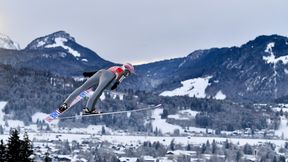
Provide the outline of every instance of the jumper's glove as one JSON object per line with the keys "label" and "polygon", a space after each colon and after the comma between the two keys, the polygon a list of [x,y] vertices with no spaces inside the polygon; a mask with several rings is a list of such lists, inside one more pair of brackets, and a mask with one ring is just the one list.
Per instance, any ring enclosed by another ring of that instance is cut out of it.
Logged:
{"label": "jumper's glove", "polygon": [[97,71],[93,71],[95,72],[83,72],[83,76],[86,77],[90,77],[94,75]]}
{"label": "jumper's glove", "polygon": [[120,82],[117,81],[111,88],[111,90],[115,90],[119,84]]}

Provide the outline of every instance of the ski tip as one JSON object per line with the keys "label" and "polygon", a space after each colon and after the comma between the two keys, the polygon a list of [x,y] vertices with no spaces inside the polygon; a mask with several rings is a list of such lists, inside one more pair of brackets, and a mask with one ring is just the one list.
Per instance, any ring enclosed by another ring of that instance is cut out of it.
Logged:
{"label": "ski tip", "polygon": [[45,118],[45,122],[46,120],[48,123],[52,122],[53,119],[49,116]]}

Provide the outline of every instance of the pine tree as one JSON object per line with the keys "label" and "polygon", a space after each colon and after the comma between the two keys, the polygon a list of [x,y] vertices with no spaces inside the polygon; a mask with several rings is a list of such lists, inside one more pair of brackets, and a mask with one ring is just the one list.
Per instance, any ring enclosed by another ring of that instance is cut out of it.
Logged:
{"label": "pine tree", "polygon": [[243,150],[244,154],[252,155],[253,154],[253,150],[251,146],[250,144],[249,146],[248,142],[246,145],[245,143]]}
{"label": "pine tree", "polygon": [[204,154],[206,150],[206,145],[203,143],[201,147],[201,154]]}
{"label": "pine tree", "polygon": [[239,149],[236,153],[236,161],[239,162],[242,156],[241,152],[240,151]]}
{"label": "pine tree", "polygon": [[49,156],[49,153],[47,151],[45,154],[44,162],[52,162],[52,160]]}
{"label": "pine tree", "polygon": [[225,144],[225,149],[229,149],[230,148],[230,144],[228,140],[229,139],[226,139]]}
{"label": "pine tree", "polygon": [[191,151],[192,149],[190,144],[188,144],[186,149],[187,151]]}
{"label": "pine tree", "polygon": [[27,132],[25,132],[23,140],[21,143],[21,152],[20,152],[22,160],[24,161],[22,162],[28,162],[32,161],[29,157],[33,154],[32,145],[30,140],[29,140]]}
{"label": "pine tree", "polygon": [[11,130],[10,136],[8,140],[7,149],[7,161],[10,162],[18,162],[22,161],[20,154],[19,154],[21,150],[20,148],[21,146],[21,140],[19,138],[19,134],[17,130],[15,129],[13,130]]}
{"label": "pine tree", "polygon": [[281,155],[279,158],[279,162],[285,162],[286,161],[284,156]]}
{"label": "pine tree", "polygon": [[170,148],[173,152],[175,149],[175,139],[172,139],[170,143]]}
{"label": "pine tree", "polygon": [[8,161],[6,159],[6,147],[3,142],[3,140],[1,140],[0,145],[0,162]]}
{"label": "pine tree", "polygon": [[102,126],[101,134],[104,135],[106,134],[106,131],[104,126]]}
{"label": "pine tree", "polygon": [[277,162],[277,157],[275,155],[273,158],[273,162]]}
{"label": "pine tree", "polygon": [[217,149],[217,145],[215,140],[213,140],[212,145],[212,154],[216,154]]}
{"label": "pine tree", "polygon": [[0,134],[4,134],[4,130],[2,125],[0,125]]}

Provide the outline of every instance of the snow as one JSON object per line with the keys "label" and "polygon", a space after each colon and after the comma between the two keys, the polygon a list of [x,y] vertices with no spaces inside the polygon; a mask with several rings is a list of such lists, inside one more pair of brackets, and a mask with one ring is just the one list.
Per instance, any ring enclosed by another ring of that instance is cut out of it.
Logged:
{"label": "snow", "polygon": [[196,155],[197,152],[196,151],[192,151],[180,150],[177,150],[173,151],[168,151],[174,154],[175,155],[182,156],[180,155],[185,155],[190,156],[188,155],[192,156],[190,155]]}
{"label": "snow", "polygon": [[133,157],[121,157],[119,158],[120,162],[136,162],[137,160],[137,158]]}
{"label": "snow", "polygon": [[5,113],[3,112],[5,107],[6,106],[8,102],[2,101],[0,103],[0,122],[1,124],[4,123],[4,117]]}
{"label": "snow", "polygon": [[110,96],[114,99],[116,99],[117,95],[121,101],[122,99],[123,101],[124,95],[124,93],[122,93],[114,91],[110,91],[107,93],[111,95]]}
{"label": "snow", "polygon": [[81,59],[81,61],[85,62],[89,62],[88,61],[87,59]]}
{"label": "snow", "polygon": [[288,138],[288,124],[287,126],[288,121],[285,117],[281,117],[279,129],[275,131],[275,135],[279,135],[277,136],[282,137],[282,133],[284,138]]}
{"label": "snow", "polygon": [[32,122],[35,123],[37,122],[37,120],[41,121],[45,119],[49,114],[44,113],[40,112],[38,112],[33,115],[32,116]]}
{"label": "snow", "polygon": [[206,96],[205,92],[206,88],[210,85],[209,80],[210,78],[211,80],[212,76],[209,76],[201,78],[197,78],[186,80],[181,82],[182,86],[182,87],[176,89],[171,91],[165,91],[160,94],[162,96],[183,96],[187,95],[190,97],[205,98]]}
{"label": "snow", "polygon": [[43,41],[39,41],[37,45],[37,47],[40,47],[44,45],[46,43]]}
{"label": "snow", "polygon": [[270,142],[275,144],[278,146],[284,145],[285,141],[286,140],[277,140],[259,139],[239,138],[232,138],[212,137],[183,137],[185,136],[179,137],[172,137],[142,136],[136,136],[122,135],[124,136],[107,135],[99,136],[101,135],[97,135],[92,137],[97,138],[98,138],[103,141],[108,141],[115,144],[125,144],[129,145],[133,144],[134,145],[145,142],[146,141],[150,141],[151,143],[159,141],[161,143],[168,146],[173,139],[175,140],[175,144],[183,144],[181,145],[193,144],[197,145],[205,143],[206,143],[208,139],[210,142],[214,140],[217,142],[223,142],[227,140],[227,139],[235,144],[239,142],[241,146],[245,145],[247,143],[254,145],[261,143]]}
{"label": "snow", "polygon": [[73,81],[81,82],[85,80],[87,78],[80,76],[76,76],[72,78],[75,80]]}
{"label": "snow", "polygon": [[271,55],[269,56],[263,56],[263,60],[267,63],[269,64],[273,64],[273,68],[274,74],[273,72],[274,81],[274,85],[276,88],[274,90],[274,98],[277,98],[278,88],[276,87],[277,83],[277,77],[278,73],[276,69],[276,66],[279,61],[281,61],[285,64],[287,64],[288,62],[288,56],[283,56],[276,58],[274,54],[272,48],[276,45],[274,44],[276,43],[272,42],[268,44],[265,50],[265,52],[269,53]]}
{"label": "snow", "polygon": [[145,161],[149,161],[150,162],[155,161],[156,162],[157,159],[151,156],[143,156],[143,160]]}
{"label": "snow", "polygon": [[[282,133],[284,138],[288,138],[288,119],[287,119],[284,117],[279,118],[281,119],[280,122],[279,129],[275,131],[275,135],[280,136],[278,137],[282,137]],[[281,108],[283,112],[288,112],[287,104],[278,104],[278,107],[273,107],[272,110],[276,112],[282,111],[281,110]]]}
{"label": "snow", "polygon": [[288,112],[288,108],[275,107],[275,108],[272,109],[277,112],[277,111],[281,111],[281,108],[283,112]]}
{"label": "snow", "polygon": [[80,57],[81,55],[80,53],[74,50],[70,47],[64,45],[64,41],[65,42],[69,41],[65,38],[64,38],[58,37],[60,38],[55,38],[55,44],[47,45],[44,47],[49,48],[61,47],[67,50],[69,50],[67,51],[75,57]]}
{"label": "snow", "polygon": [[100,97],[101,102],[102,101],[106,99],[104,98],[106,98],[104,92]]}
{"label": "snow", "polygon": [[273,42],[271,43],[269,43],[266,48],[265,51],[265,52],[270,54],[270,56],[263,56],[263,60],[267,61],[266,62],[266,63],[271,64],[276,64],[281,61],[284,63],[282,64],[288,64],[288,55],[284,56],[283,56],[276,58],[272,49],[275,45],[275,43]]}
{"label": "snow", "polygon": [[20,50],[20,45],[17,43],[11,40],[9,36],[5,35],[0,33],[0,48],[8,49],[19,50]]}
{"label": "snow", "polygon": [[177,114],[172,115],[168,115],[168,118],[172,119],[181,120],[190,120],[191,118],[195,118],[196,114],[200,112],[196,111],[190,110],[189,109],[187,110],[182,110],[178,112],[177,113]]}
{"label": "snow", "polygon": [[[188,127],[187,131],[190,132],[198,133],[202,133],[206,132],[206,128],[192,127]],[[214,130],[210,129],[207,129],[208,132],[212,132]]]}
{"label": "snow", "polygon": [[214,98],[218,100],[222,100],[226,99],[226,95],[220,90],[221,91],[218,91]]}
{"label": "snow", "polygon": [[25,125],[23,121],[17,120],[7,120],[8,126],[11,128],[24,127]]}
{"label": "snow", "polygon": [[88,134],[86,133],[91,134],[101,134],[102,130],[102,126],[103,128],[104,126],[105,130],[106,133],[111,132],[111,129],[107,127],[104,125],[90,125],[88,126],[86,127],[88,128],[75,128],[71,129],[71,131],[69,132],[74,133],[83,133]]}
{"label": "snow", "polygon": [[[67,140],[71,143],[74,139],[80,143],[84,141],[90,140],[103,141],[107,141],[116,145],[120,144],[123,145],[137,145],[141,144],[146,141],[154,142],[158,142],[158,141],[164,145],[169,146],[172,140],[174,140],[175,144],[187,145],[188,144],[199,145],[205,143],[209,140],[210,142],[214,140],[217,142],[223,142],[227,140],[227,139],[231,142],[235,144],[239,143],[240,147],[248,143],[251,145],[255,145],[268,142],[273,143],[278,147],[284,146],[286,141],[284,140],[263,139],[235,138],[210,137],[199,137],[193,136],[189,137],[181,136],[174,137],[154,136],[143,136],[121,135],[91,135],[83,133],[84,134],[50,133],[40,133],[28,132],[29,138],[35,141],[51,141],[60,140],[62,141]],[[0,139],[6,140],[10,137],[7,133],[6,135],[0,135]],[[19,137],[23,137],[23,133],[21,133]]]}
{"label": "snow", "polygon": [[159,130],[161,130],[161,132],[165,134],[166,133],[168,133],[173,134],[176,129],[179,129],[181,134],[183,131],[182,127],[181,127],[177,125],[173,125],[166,122],[166,119],[161,119],[161,114],[163,113],[163,109],[162,108],[158,108],[154,110],[152,114],[152,119],[155,119],[152,122],[152,127],[155,132],[156,128]]}

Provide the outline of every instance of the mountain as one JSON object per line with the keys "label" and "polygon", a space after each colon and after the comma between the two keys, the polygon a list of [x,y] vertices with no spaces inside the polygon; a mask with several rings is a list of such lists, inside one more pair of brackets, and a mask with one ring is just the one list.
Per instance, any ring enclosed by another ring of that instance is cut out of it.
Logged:
{"label": "mountain", "polygon": [[0,33],[0,48],[6,49],[19,50],[20,50],[20,48],[19,44],[13,41],[7,36],[3,34]]}
{"label": "mountain", "polygon": [[0,50],[1,54],[0,56],[1,60],[0,63],[13,65],[14,67],[23,68],[30,68],[36,70],[49,71],[56,74],[68,76],[81,75],[83,71],[92,70],[96,70],[104,67],[108,67],[114,65],[114,63],[105,60],[91,50],[78,44],[74,38],[64,31],[60,31],[38,38],[29,43],[25,49],[17,51],[5,50]]}
{"label": "mountain", "polygon": [[[239,47],[214,48],[195,51],[184,57],[164,60],[136,66],[136,71],[137,75],[130,77],[121,84],[120,90],[130,89],[146,91],[165,96],[186,95],[191,97],[204,98],[226,99],[235,101],[260,102],[265,102],[274,100],[288,95],[288,88],[287,84],[288,78],[288,38],[283,36],[275,35],[260,36],[246,43]],[[0,64],[8,64],[19,69],[24,68],[39,71],[45,71],[62,76],[68,77],[81,75],[83,71],[91,71],[115,65],[115,64],[102,58],[91,50],[78,44],[73,36],[63,31],[60,31],[35,39],[22,50],[0,49]]]}
{"label": "mountain", "polygon": [[288,38],[277,35],[271,35],[269,36],[260,36],[253,40],[246,43],[239,47],[221,48],[215,48],[204,50],[198,50],[183,58],[179,58],[167,60],[141,65],[137,68],[138,78],[134,78],[132,82],[126,83],[131,85],[136,82],[137,89],[152,91],[164,96],[187,95],[191,97],[225,99],[240,101],[245,101],[262,102],[271,101],[277,98],[288,95],[288,88],[287,84],[288,80]]}

